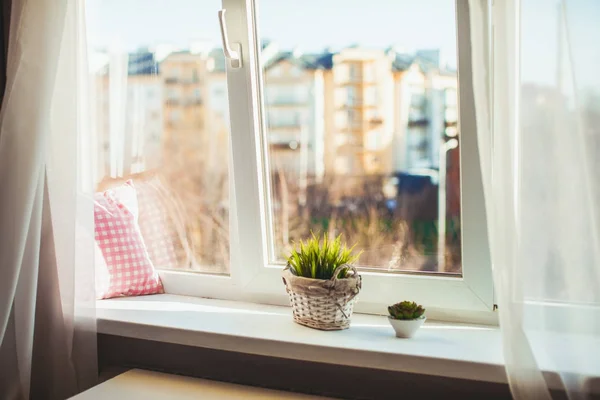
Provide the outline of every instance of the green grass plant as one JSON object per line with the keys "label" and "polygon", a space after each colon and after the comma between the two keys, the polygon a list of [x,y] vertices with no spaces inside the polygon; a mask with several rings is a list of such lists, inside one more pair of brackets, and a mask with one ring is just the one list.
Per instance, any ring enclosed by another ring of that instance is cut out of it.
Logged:
{"label": "green grass plant", "polygon": [[[288,264],[295,275],[308,278],[327,280],[332,278],[337,267],[341,265],[348,265],[358,261],[361,252],[354,254],[354,246],[348,247],[342,241],[341,234],[332,240],[325,234],[320,237],[312,233],[311,237],[305,241],[300,241],[298,245],[293,248],[288,259]],[[347,276],[349,268],[343,268],[339,271],[338,278],[342,279]]]}

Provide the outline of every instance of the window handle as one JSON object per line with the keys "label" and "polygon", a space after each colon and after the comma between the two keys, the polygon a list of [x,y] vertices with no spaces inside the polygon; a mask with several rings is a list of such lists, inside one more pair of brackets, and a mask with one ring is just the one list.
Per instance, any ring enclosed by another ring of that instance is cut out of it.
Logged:
{"label": "window handle", "polygon": [[225,15],[226,9],[222,9],[218,11],[221,34],[223,45],[223,49],[225,57],[229,60],[232,68],[237,69],[242,67],[241,48],[241,44],[236,42],[232,44],[235,50],[231,47],[228,39],[226,25]]}

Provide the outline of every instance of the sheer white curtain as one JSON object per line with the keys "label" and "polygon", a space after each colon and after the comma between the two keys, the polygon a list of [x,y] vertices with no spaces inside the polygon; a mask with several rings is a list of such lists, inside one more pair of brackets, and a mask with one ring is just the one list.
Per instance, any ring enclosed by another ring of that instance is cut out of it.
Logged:
{"label": "sheer white curtain", "polygon": [[85,99],[87,69],[83,33],[83,0],[12,0],[7,64],[7,84],[0,115],[0,343],[0,399],[34,398],[45,399],[64,399],[95,383],[97,374],[93,249],[94,242],[92,186],[87,149],[89,149]]}
{"label": "sheer white curtain", "polygon": [[[600,66],[600,3],[595,0],[497,0],[490,13],[488,0],[469,0],[474,90],[478,133],[495,284],[508,378],[514,397],[520,399],[549,399],[555,390],[565,390],[569,398],[578,399],[598,395],[600,371],[600,78],[597,71]],[[488,40],[493,29],[493,44]]]}

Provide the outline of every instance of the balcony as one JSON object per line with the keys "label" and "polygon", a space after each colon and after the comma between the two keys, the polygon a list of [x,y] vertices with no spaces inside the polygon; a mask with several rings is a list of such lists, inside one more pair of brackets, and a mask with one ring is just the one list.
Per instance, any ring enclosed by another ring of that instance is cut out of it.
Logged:
{"label": "balcony", "polygon": [[368,86],[373,86],[377,84],[377,80],[373,77],[356,76],[354,77],[345,77],[339,78],[336,82],[336,86],[357,86],[361,87]]}
{"label": "balcony", "polygon": [[200,99],[189,99],[183,103],[183,106],[188,107],[199,106],[203,104],[202,100]]}
{"label": "balcony", "polygon": [[355,99],[351,101],[347,100],[342,103],[338,106],[338,108],[345,109],[373,109],[378,107],[378,105],[373,103],[374,102],[368,102],[361,99]]}
{"label": "balcony", "polygon": [[430,118],[424,110],[415,108],[411,108],[409,111],[408,120],[409,120],[408,125],[410,127],[424,126],[428,126],[430,122]]}
{"label": "balcony", "polygon": [[[299,150],[302,146],[302,141],[299,135],[287,135],[273,134],[269,134],[269,147],[273,150],[277,150],[292,151]],[[307,148],[310,148],[310,144],[306,144]]]}
{"label": "balcony", "polygon": [[338,67],[334,72],[336,76],[335,83],[338,85],[359,85],[357,86],[377,84],[377,81],[374,66],[369,62],[365,60],[348,60]]}
{"label": "balcony", "polygon": [[425,110],[428,106],[428,102],[426,98],[424,96],[420,95],[413,95],[410,103],[410,107],[414,109],[423,110]]}
{"label": "balcony", "polygon": [[370,128],[374,128],[379,126],[383,124],[384,122],[382,118],[375,117],[377,118],[373,118],[368,121],[368,124]]}
{"label": "balcony", "polygon": [[297,141],[292,141],[288,142],[279,142],[269,143],[270,150],[289,151],[295,151],[300,149],[301,147],[301,143]]}
{"label": "balcony", "polygon": [[180,83],[185,85],[189,85],[200,84],[203,82],[198,78],[200,77],[193,77],[191,78],[187,77],[189,78],[184,78],[179,80]]}
{"label": "balcony", "polygon": [[166,100],[166,105],[169,106],[179,106],[181,103],[179,99],[171,98]]}
{"label": "balcony", "polygon": [[291,122],[278,121],[274,122],[268,122],[267,126],[269,130],[298,130],[302,128],[302,124],[298,121],[299,122]]}
{"label": "balcony", "polygon": [[429,119],[423,118],[421,119],[412,119],[408,121],[408,127],[412,128],[417,127],[425,127],[429,126],[430,122]]}
{"label": "balcony", "polygon": [[350,149],[354,149],[362,146],[362,138],[356,136],[351,134],[343,133],[338,133],[335,138],[336,145],[338,149],[346,150]]}
{"label": "balcony", "polygon": [[267,106],[270,107],[304,107],[308,105],[306,101],[302,99],[288,98],[279,98],[269,99],[267,96]]}
{"label": "balcony", "polygon": [[357,66],[353,70],[352,66],[348,72],[349,73],[340,73],[337,77],[336,75],[335,83],[340,86],[345,86],[349,85],[356,86],[372,85],[377,84],[377,80],[374,71],[368,67],[362,66]]}
{"label": "balcony", "polygon": [[177,77],[171,76],[165,78],[165,84],[170,85],[178,84],[185,85],[199,84],[202,83],[199,77]]}
{"label": "balcony", "polygon": [[346,123],[348,122],[341,124],[338,125],[338,130],[342,132],[355,133],[361,133],[365,131],[365,129],[362,123],[358,122],[352,123]]}

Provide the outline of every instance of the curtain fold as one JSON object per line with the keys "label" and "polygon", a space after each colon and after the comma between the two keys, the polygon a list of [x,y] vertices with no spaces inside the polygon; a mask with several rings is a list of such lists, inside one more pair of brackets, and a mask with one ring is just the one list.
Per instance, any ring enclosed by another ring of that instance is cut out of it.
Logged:
{"label": "curtain fold", "polygon": [[564,391],[570,399],[590,398],[592,381],[600,375],[600,251],[599,231],[600,183],[600,81],[596,72],[600,59],[600,29],[595,22],[600,18],[600,3],[592,0],[564,0],[560,1],[514,0],[495,1],[492,10],[488,0],[470,0],[471,43],[477,126],[488,223],[495,291],[503,340],[507,377],[514,397],[518,399],[549,399],[555,391]]}
{"label": "curtain fold", "polygon": [[6,64],[8,45],[10,15],[11,1],[3,1],[0,7],[0,54],[0,104],[3,97],[6,81]]}
{"label": "curtain fold", "polygon": [[97,378],[96,333],[94,287],[94,264],[93,189],[90,177],[89,130],[87,126],[87,100],[86,85],[88,74],[85,49],[83,0],[12,0],[8,44],[6,89],[0,113],[0,229],[0,399],[65,399],[94,384]]}

